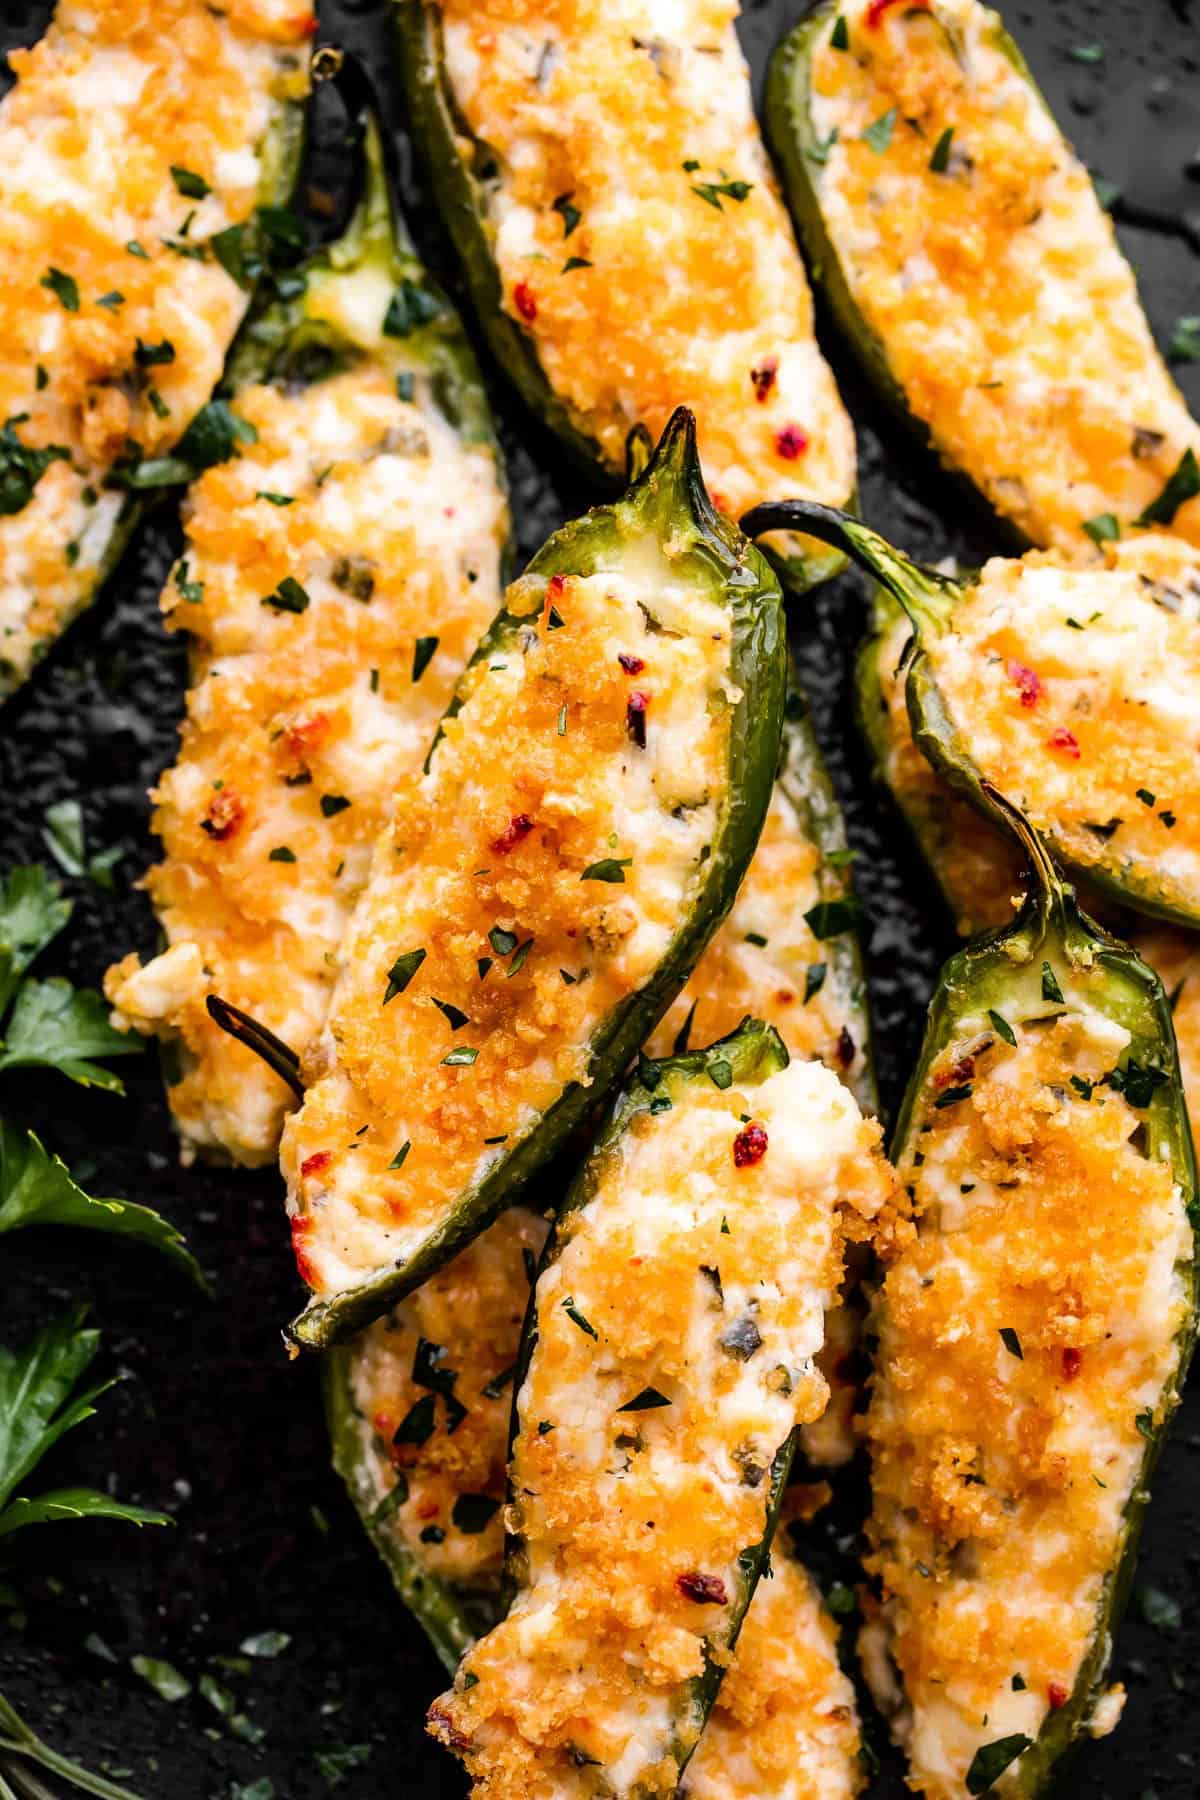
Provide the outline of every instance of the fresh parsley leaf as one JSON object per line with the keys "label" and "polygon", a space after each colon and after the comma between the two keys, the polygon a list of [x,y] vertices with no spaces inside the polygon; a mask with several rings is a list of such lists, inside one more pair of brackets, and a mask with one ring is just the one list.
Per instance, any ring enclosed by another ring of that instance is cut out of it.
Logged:
{"label": "fresh parsley leaf", "polygon": [[320,797],[320,808],[323,817],[328,818],[336,816],[351,807],[351,801],[343,795],[325,794]]}
{"label": "fresh parsley leaf", "polygon": [[929,161],[930,171],[941,174],[947,172],[954,135],[954,127],[947,127],[939,136]]}
{"label": "fresh parsley leaf", "polygon": [[573,193],[564,193],[555,198],[551,207],[562,216],[563,224],[563,239],[569,238],[582,220],[582,212],[572,204]]}
{"label": "fresh parsley leaf", "polygon": [[605,858],[586,866],[580,877],[580,881],[598,881],[616,884],[625,884],[624,869],[632,865],[633,857],[624,858]]}
{"label": "fresh parsley leaf", "polygon": [[818,903],[804,915],[806,924],[820,942],[857,928],[861,914],[859,902],[852,897],[838,900]]}
{"label": "fresh parsley leaf", "polygon": [[70,918],[72,907],[41,865],[26,865],[15,868],[0,882],[0,1017],[6,1011],[20,978],[36,957],[62,930]]}
{"label": "fresh parsley leaf", "polygon": [[384,998],[385,1005],[398,995],[404,992],[426,957],[427,951],[422,947],[399,955],[388,972],[388,982]]}
{"label": "fresh parsley leaf", "polygon": [[1009,1022],[997,1011],[989,1009],[988,1017],[998,1036],[1011,1047],[1015,1047],[1017,1042],[1016,1036]]}
{"label": "fresh parsley leaf", "polygon": [[412,669],[412,681],[415,683],[419,681],[437,649],[439,642],[438,635],[418,637],[415,642]]}
{"label": "fresh parsley leaf", "polygon": [[307,610],[310,603],[310,597],[306,589],[291,575],[282,578],[273,592],[263,597],[260,604],[279,611],[299,614]]}
{"label": "fresh parsley leaf", "polygon": [[178,192],[185,197],[200,200],[208,196],[212,191],[208,182],[200,174],[178,165],[171,165],[170,172]]}
{"label": "fresh parsley leaf", "polygon": [[72,876],[87,878],[110,893],[114,888],[113,871],[123,852],[118,846],[87,856],[82,810],[79,800],[69,799],[55,803],[46,809],[42,836],[48,850],[65,873]]}
{"label": "fresh parsley leaf", "polygon": [[1200,494],[1200,465],[1193,449],[1189,447],[1183,454],[1179,463],[1158,497],[1145,508],[1136,521],[1139,526],[1160,525],[1171,526],[1179,510],[1189,500]]}
{"label": "fresh parsley leaf", "polygon": [[1110,541],[1118,541],[1122,535],[1119,521],[1113,513],[1105,512],[1083,522],[1082,528],[1092,541],[1098,545]]}
{"label": "fresh parsley leaf", "polygon": [[657,1409],[670,1406],[672,1402],[655,1387],[649,1386],[642,1390],[630,1400],[617,1409],[618,1412],[626,1413]]}
{"label": "fresh parsley leaf", "polygon": [[877,155],[884,155],[892,141],[897,114],[897,108],[892,106],[862,132],[862,138]]}
{"label": "fresh parsley leaf", "polygon": [[466,1535],[477,1535],[483,1531],[499,1510],[501,1502],[489,1495],[478,1493],[463,1493],[456,1496],[451,1513],[452,1524]]}
{"label": "fresh parsley leaf", "polygon": [[804,997],[803,1004],[807,1005],[810,1000],[820,991],[825,981],[827,970],[827,963],[821,962],[808,965],[806,972]]}
{"label": "fresh parsley leaf", "polygon": [[404,278],[390,300],[382,326],[384,335],[395,338],[404,338],[439,316],[444,308],[441,300],[424,287]]}
{"label": "fresh parsley leaf", "polygon": [[847,21],[844,15],[839,14],[834,23],[830,38],[830,43],[833,48],[843,52],[848,51],[850,46],[849,34]]}
{"label": "fresh parsley leaf", "polygon": [[53,461],[69,460],[69,450],[57,444],[36,449],[22,444],[17,435],[17,426],[24,422],[25,415],[15,415],[7,419],[0,431],[0,516],[12,516],[20,512],[28,503],[38,482]]}
{"label": "fresh parsley leaf", "polygon": [[1054,970],[1048,961],[1044,961],[1042,967],[1042,975],[1041,988],[1043,998],[1059,1005],[1065,1004],[1063,993]]}
{"label": "fresh parsley leaf", "polygon": [[52,265],[41,279],[40,285],[54,293],[64,309],[72,313],[78,312],[80,303],[78,285],[74,278]]}
{"label": "fresh parsley leaf", "polygon": [[134,1035],[116,1031],[109,1023],[107,1005],[99,994],[89,990],[76,990],[66,978],[54,977],[44,981],[26,980],[19,989],[5,1037],[0,1042],[0,1072],[22,1067],[54,1068],[81,1086],[95,1086],[117,1094],[124,1093],[123,1083],[115,1074],[98,1066],[92,1058],[137,1055],[144,1046]]}
{"label": "fresh parsley leaf", "polygon": [[1023,1351],[1019,1336],[1016,1330],[1010,1327],[1005,1327],[999,1329],[999,1334],[1006,1350],[1018,1360],[1023,1360]]}

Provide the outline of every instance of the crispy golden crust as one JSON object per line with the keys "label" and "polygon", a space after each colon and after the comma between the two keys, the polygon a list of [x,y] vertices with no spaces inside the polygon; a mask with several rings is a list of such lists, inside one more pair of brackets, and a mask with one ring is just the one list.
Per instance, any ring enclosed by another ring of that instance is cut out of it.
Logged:
{"label": "crispy golden crust", "polygon": [[753,117],[747,74],[734,34],[735,0],[689,0],[667,42],[660,9],[644,0],[615,9],[603,0],[443,0],[447,62],[457,102],[472,131],[499,159],[500,179],[491,204],[506,309],[531,339],[547,376],[581,430],[597,441],[612,468],[622,467],[627,433],[639,420],[657,437],[677,403],[697,412],[706,478],[716,504],[734,517],[758,501],[791,491],[842,504],[855,486],[853,431],[813,338],[811,294]]}
{"label": "crispy golden crust", "polygon": [[977,1745],[1018,1730],[1034,1738],[1048,1713],[1069,1697],[1092,1638],[1102,1583],[1119,1555],[1123,1513],[1146,1447],[1141,1425],[1152,1428],[1173,1368],[1187,1298],[1175,1265],[1191,1254],[1191,1230],[1169,1169],[1139,1152],[1137,1113],[1101,1079],[1119,1055],[1126,1034],[1098,1015],[1067,1014],[1051,1025],[1017,1026],[1018,1048],[1010,1049],[989,1029],[964,1034],[933,1071],[934,1094],[967,1094],[930,1110],[899,1173],[913,1199],[915,1233],[895,1243],[874,1312],[880,1347],[867,1427],[873,1465],[870,1571],[880,1584],[882,1608],[865,1641],[868,1675],[882,1704],[896,1712],[898,1697],[888,1689],[888,1657],[904,1681],[895,1728],[908,1746],[913,1782],[935,1800],[957,1796]]}
{"label": "crispy golden crust", "polygon": [[[538,1340],[519,1399],[511,1525],[523,1537],[525,1582],[507,1619],[468,1653],[454,1691],[431,1709],[431,1730],[463,1755],[481,1796],[520,1800],[593,1794],[603,1778],[619,1792],[672,1793],[691,1734],[689,1688],[710,1657],[722,1661],[723,1622],[739,1590],[738,1554],[762,1536],[772,1457],[795,1423],[820,1415],[827,1390],[811,1362],[842,1275],[842,1208],[862,1228],[890,1202],[891,1181],[878,1149],[879,1127],[860,1118],[850,1095],[819,1064],[794,1064],[753,1088],[672,1087],[670,1112],[642,1115],[599,1166],[596,1194],[566,1222],[561,1252],[538,1281]],[[746,1116],[763,1138],[759,1160],[745,1161]]]}
{"label": "crispy golden crust", "polygon": [[[346,941],[328,1038],[309,1066],[315,1082],[284,1135],[283,1154],[301,1271],[319,1292],[344,1288],[397,1257],[499,1154],[496,1144],[527,1129],[586,1068],[589,1038],[602,1019],[649,978],[683,920],[711,841],[724,788],[731,714],[727,685],[731,625],[723,609],[696,594],[684,599],[669,631],[652,624],[644,607],[663,608],[662,571],[639,566],[636,573],[526,579],[510,588],[507,605],[527,618],[525,651],[515,645],[474,666],[464,706],[447,725],[427,776],[404,787]],[[646,743],[630,728],[636,695]],[[398,981],[390,973],[403,956],[417,959]]]}
{"label": "crispy golden crust", "polygon": [[[1032,542],[1085,555],[1081,523],[1109,511],[1128,524],[1156,499],[1187,449],[1200,447],[1200,434],[1161,361],[1138,300],[1136,286],[1084,166],[1075,158],[1027,80],[994,40],[995,15],[972,0],[878,9],[870,0],[850,0],[837,11],[848,27],[849,49],[840,52],[823,31],[813,62],[813,121],[822,141],[837,133],[813,178],[857,308],[880,340],[912,412],[928,426],[941,456],[965,472]],[[1200,542],[1200,502],[1192,499],[1177,515],[1176,530]],[[943,169],[934,150],[948,131]]]}
{"label": "crispy golden crust", "polygon": [[[499,600],[499,561],[508,515],[488,449],[464,444],[433,407],[400,401],[390,369],[364,365],[295,393],[257,385],[240,396],[235,409],[258,433],[238,459],[209,470],[193,487],[185,507],[186,543],[161,600],[169,625],[192,634],[192,680],[179,757],[159,784],[154,824],[166,852],[146,882],[171,948],[142,971],[127,961],[111,971],[105,987],[122,1021],[179,1045],[180,1077],[168,1091],[186,1148],[217,1149],[247,1163],[273,1159],[290,1093],[281,1080],[209,1020],[204,1000],[212,992],[241,1007],[301,1051],[323,1026],[341,940],[399,779],[416,773],[457,679]],[[287,580],[300,583],[308,603],[297,613],[264,603]],[[435,644],[414,681],[418,639],[428,651],[431,628]]]}
{"label": "crispy golden crust", "polygon": [[[16,429],[26,447],[61,446],[71,458],[50,462],[24,507],[0,521],[0,655],[17,678],[89,598],[123,498],[103,488],[104,478],[132,441],[150,457],[167,451],[215,386],[246,296],[204,245],[218,231],[247,219],[258,197],[260,144],[281,101],[307,91],[302,55],[316,23],[305,0],[214,9],[200,0],[108,0],[99,8],[64,0],[37,46],[10,54],[16,84],[0,104],[0,232],[7,252],[0,296],[0,417],[29,416]],[[210,191],[188,195],[178,184],[191,175]]]}

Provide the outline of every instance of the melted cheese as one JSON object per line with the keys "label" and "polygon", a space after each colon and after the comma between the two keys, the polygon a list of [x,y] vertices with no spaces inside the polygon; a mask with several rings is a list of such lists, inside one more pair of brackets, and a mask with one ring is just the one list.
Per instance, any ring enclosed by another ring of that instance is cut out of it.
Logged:
{"label": "melted cheese", "polygon": [[[454,1691],[431,1709],[431,1730],[464,1755],[480,1795],[512,1800],[565,1800],[604,1792],[671,1795],[697,1729],[691,1689],[710,1659],[721,1665],[741,1586],[738,1556],[763,1537],[773,1456],[799,1422],[819,1416],[827,1394],[814,1362],[841,1279],[843,1231],[862,1234],[890,1199],[890,1177],[878,1151],[879,1127],[861,1119],[848,1092],[819,1064],[794,1063],[757,1084],[720,1091],[703,1079],[663,1082],[670,1109],[641,1115],[596,1163],[590,1198],[564,1222],[557,1255],[537,1281],[537,1343],[518,1400],[510,1524],[523,1541],[525,1577],[507,1619],[466,1654]],[[762,1155],[748,1162],[742,1151],[749,1116],[761,1137]],[[648,1389],[669,1402],[628,1410]]]}
{"label": "melted cheese", "polygon": [[866,1773],[859,1759],[860,1736],[853,1686],[838,1664],[836,1627],[822,1606],[815,1582],[777,1543],[772,1556],[773,1574],[759,1583],[715,1707],[679,1790],[686,1800],[849,1800],[863,1788]]}
{"label": "melted cheese", "polygon": [[90,598],[105,571],[125,503],[104,481],[132,441],[148,457],[167,452],[215,387],[247,297],[207,248],[216,233],[247,220],[259,198],[275,199],[268,138],[285,102],[302,99],[307,89],[304,48],[316,25],[307,0],[243,0],[217,10],[200,0],[60,0],[54,20],[36,48],[9,54],[17,82],[0,103],[0,237],[5,247],[5,277],[0,292],[0,413],[25,448],[61,447],[70,457],[50,462],[22,508],[0,519],[0,691],[14,686]]}
{"label": "melted cheese", "polygon": [[[812,65],[811,115],[827,156],[811,168],[823,216],[856,307],[884,350],[892,374],[944,460],[961,469],[1032,542],[1086,557],[1081,523],[1110,511],[1128,525],[1156,500],[1187,449],[1200,450],[1200,435],[1154,346],[1133,279],[1083,165],[1076,159],[1032,85],[997,40],[998,17],[974,0],[937,0],[880,9],[869,0],[848,0],[837,11],[848,27],[849,51],[831,45],[832,23],[820,35]],[[1192,500],[1177,514],[1176,529],[1200,544],[1200,501]],[[945,171],[932,169],[935,148],[946,131],[952,132]]]}
{"label": "melted cheese", "polygon": [[1037,552],[1021,561],[992,560],[955,610],[949,631],[928,640],[930,665],[947,710],[980,770],[1079,866],[1136,871],[1143,891],[1185,908],[1200,909],[1200,819],[1192,805],[1200,743],[1200,552],[1174,539],[1148,537],[1114,547],[1108,569],[1062,570]]}
{"label": "melted cheese", "polygon": [[[186,1153],[217,1151],[249,1164],[273,1160],[291,1092],[257,1057],[220,1031],[204,1010],[208,994],[219,993],[301,1051],[324,1026],[341,941],[399,780],[417,771],[465,661],[499,602],[499,568],[508,514],[491,451],[462,439],[434,403],[428,375],[413,374],[413,401],[399,400],[391,361],[377,358],[305,388],[253,386],[240,395],[235,409],[258,433],[238,459],[211,469],[193,486],[185,505],[186,546],[161,600],[169,625],[192,636],[192,681],[179,758],[159,783],[154,821],[166,854],[146,880],[170,947],[143,970],[129,957],[106,978],[117,1024],[157,1034],[176,1046],[177,1076],[168,1096]],[[301,584],[309,604],[296,613],[263,602],[287,577]],[[414,682],[416,645],[433,633],[437,646]],[[389,298],[376,295],[376,329]],[[344,293],[345,281],[318,292]]]}
{"label": "melted cheese", "polygon": [[[1171,1169],[1139,1152],[1139,1114],[1102,1081],[1129,1040],[1126,1031],[1095,1010],[1078,1010],[1035,1024],[1008,1019],[1018,1043],[1008,1048],[984,1019],[968,1020],[932,1071],[932,1093],[948,1100],[928,1106],[898,1172],[912,1197],[915,1229],[908,1243],[895,1239],[874,1315],[880,1342],[867,1430],[874,1465],[869,1570],[879,1581],[883,1600],[864,1644],[867,1677],[909,1753],[913,1784],[934,1800],[957,1800],[978,1746],[1017,1732],[1035,1739],[1051,1712],[1070,1697],[1093,1643],[1106,1578],[1121,1554],[1124,1514],[1148,1447],[1141,1428],[1159,1424],[1176,1371],[1188,1301],[1180,1266],[1192,1256],[1192,1232]],[[1013,1792],[1019,1764],[996,1790]]]}
{"label": "melted cheese", "polygon": [[[379,1505],[399,1490],[407,1495],[389,1516],[386,1529],[427,1569],[457,1586],[497,1590],[503,1551],[503,1517],[511,1393],[510,1381],[529,1292],[530,1275],[525,1259],[539,1257],[547,1228],[543,1220],[522,1209],[513,1209],[356,1342],[351,1380],[354,1401],[360,1417],[362,1460]],[[435,1390],[419,1378],[431,1369],[440,1383],[431,1431],[423,1442],[394,1441],[398,1432]],[[474,1505],[470,1514],[455,1510],[464,1495]],[[452,1388],[454,1409],[445,1400],[444,1386]]]}
{"label": "melted cheese", "polygon": [[656,439],[676,405],[685,402],[697,413],[707,481],[716,504],[734,518],[756,502],[790,493],[843,504],[855,486],[853,431],[815,341],[809,287],[754,119],[748,75],[734,32],[735,0],[442,0],[446,66],[456,102],[472,133],[496,157],[497,175],[488,185],[489,229],[507,311],[529,338],[543,371],[579,430],[596,441],[613,471],[623,469],[627,433],[641,421]]}
{"label": "melted cheese", "polygon": [[[284,1134],[283,1158],[301,1272],[318,1292],[342,1291],[412,1252],[455,1201],[530,1130],[570,1083],[586,1079],[590,1039],[601,1022],[648,983],[694,902],[725,801],[732,702],[730,616],[640,523],[609,552],[609,566],[586,576],[526,576],[508,591],[515,636],[470,670],[461,711],[447,725],[425,776],[400,787],[394,820],[378,846],[372,876],[345,941],[330,1027],[310,1065],[314,1084]],[[417,957],[399,992],[390,972],[405,957]],[[641,747],[629,726],[635,696],[646,741]]]}

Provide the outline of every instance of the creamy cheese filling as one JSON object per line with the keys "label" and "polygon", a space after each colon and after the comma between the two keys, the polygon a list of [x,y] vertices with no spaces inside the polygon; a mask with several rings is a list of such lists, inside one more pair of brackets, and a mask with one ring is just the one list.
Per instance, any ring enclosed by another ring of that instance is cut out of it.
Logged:
{"label": "creamy cheese filling", "polygon": [[[1200,450],[1200,435],[1155,348],[1133,281],[1085,167],[1074,156],[1037,93],[997,40],[998,16],[973,0],[946,0],[880,7],[871,0],[845,0],[820,34],[812,65],[811,117],[824,157],[809,168],[855,306],[884,349],[892,374],[943,458],[962,469],[1030,540],[1082,559],[1093,554],[1080,526],[1110,512],[1127,526],[1158,500],[1187,450]],[[1175,530],[1200,542],[1200,501],[1192,498],[1174,514]],[[848,38],[845,51],[833,44],[835,15]]]}
{"label": "creamy cheese filling", "polygon": [[951,628],[927,643],[933,672],[952,718],[983,773],[1079,864],[1135,873],[1143,890],[1194,910],[1200,902],[1200,824],[1193,802],[1200,737],[1200,552],[1176,540],[1152,537],[1117,546],[1107,569],[1074,570],[1051,566],[1039,552],[1019,562],[991,560],[954,613]]}
{"label": "creamy cheese filling", "polygon": [[412,371],[412,400],[400,399],[391,362],[376,360],[299,390],[257,385],[240,394],[234,409],[258,434],[237,459],[206,472],[185,502],[185,546],[161,601],[170,627],[192,634],[192,680],[179,757],[159,783],[154,821],[166,854],[146,880],[170,948],[142,969],[132,957],[112,969],[105,985],[118,1021],[172,1042],[177,1065],[168,1096],[187,1157],[200,1148],[251,1164],[273,1160],[291,1091],[264,1063],[217,1028],[204,1006],[214,992],[248,1012],[300,1051],[324,1026],[341,941],[399,780],[417,771],[462,668],[499,601],[499,562],[508,524],[506,504],[490,449],[465,442],[434,402],[429,375]]}
{"label": "creamy cheese filling", "polygon": [[590,1039],[601,1021],[643,987],[660,964],[698,894],[725,801],[732,707],[730,616],[655,538],[631,529],[602,568],[587,576],[526,576],[508,591],[512,631],[470,674],[462,709],[448,722],[424,777],[404,786],[343,948],[330,1028],[310,1063],[314,1084],[284,1134],[283,1162],[301,1271],[318,1292],[341,1291],[410,1253],[447,1209],[527,1132],[572,1082],[586,1078]]}
{"label": "creamy cheese filling", "polygon": [[626,434],[641,421],[656,439],[677,403],[697,411],[706,478],[718,506],[734,518],[756,502],[790,492],[844,504],[855,483],[854,433],[814,339],[810,291],[754,118],[747,70],[734,33],[735,0],[542,0],[538,6],[514,8],[507,0],[442,0],[446,65],[456,104],[497,165],[488,186],[489,226],[507,311],[530,338],[550,385],[613,470],[623,468]]}
{"label": "creamy cheese filling", "polygon": [[120,0],[98,7],[83,0],[60,0],[53,22],[34,49],[10,53],[16,83],[0,103],[0,236],[7,252],[0,296],[0,414],[6,421],[4,513],[0,520],[0,689],[13,686],[90,597],[107,566],[124,503],[121,493],[104,485],[118,459],[167,453],[214,388],[247,298],[214,250],[213,239],[246,223],[260,195],[270,134],[286,101],[302,99],[307,89],[303,50],[315,26],[310,5],[249,3],[218,11],[199,0]]}
{"label": "creamy cheese filling", "polygon": [[1188,1298],[1180,1268],[1192,1255],[1192,1232],[1169,1166],[1146,1158],[1139,1147],[1139,1114],[1104,1080],[1129,1042],[1126,1031],[1096,1010],[1049,1006],[1039,1022],[1005,1019],[1011,1047],[993,1017],[969,1020],[932,1070],[932,1100],[899,1173],[912,1196],[916,1235],[891,1256],[874,1313],[880,1344],[867,1430],[874,1464],[869,1569],[883,1596],[863,1649],[867,1677],[908,1751],[914,1781],[934,1800],[957,1798],[979,1747],[1015,1733],[1035,1739],[1051,1714],[1069,1701],[1094,1643],[1105,1584],[1121,1553],[1124,1514],[1175,1375]]}
{"label": "creamy cheese filling", "polygon": [[385,1529],[427,1569],[458,1586],[496,1588],[503,1552],[503,1518],[512,1374],[533,1271],[548,1229],[541,1217],[515,1208],[354,1343],[351,1393],[360,1418],[361,1457],[378,1506],[391,1502]]}
{"label": "creamy cheese filling", "polygon": [[537,1341],[518,1399],[510,1524],[523,1543],[524,1581],[506,1620],[467,1654],[455,1690],[431,1710],[432,1729],[464,1753],[480,1796],[586,1795],[674,1789],[674,1772],[696,1733],[691,1690],[709,1655],[721,1662],[744,1579],[738,1556],[763,1536],[774,1454],[799,1422],[820,1415],[827,1393],[814,1361],[841,1280],[843,1208],[863,1227],[889,1199],[890,1181],[878,1152],[878,1127],[862,1120],[849,1093],[818,1063],[796,1063],[758,1083],[721,1091],[704,1079],[664,1080],[659,1111],[644,1113],[598,1161],[590,1198],[564,1221],[559,1252],[537,1281]]}
{"label": "creamy cheese filling", "polygon": [[838,1664],[837,1629],[824,1609],[813,1579],[778,1543],[772,1555],[773,1575],[759,1583],[715,1707],[679,1790],[689,1800],[849,1800],[863,1788],[866,1773],[859,1758],[860,1736],[853,1686]]}

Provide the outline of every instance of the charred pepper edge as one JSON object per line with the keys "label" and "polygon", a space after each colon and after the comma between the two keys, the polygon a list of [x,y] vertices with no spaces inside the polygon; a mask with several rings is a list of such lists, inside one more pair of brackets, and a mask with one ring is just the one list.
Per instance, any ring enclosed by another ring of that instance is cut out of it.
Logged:
{"label": "charred pepper edge", "polygon": [[[130,491],[117,514],[88,589],[77,598],[57,626],[54,637],[41,640],[34,647],[29,668],[19,676],[10,663],[0,656],[0,705],[31,678],[42,661],[73,623],[100,598],[103,588],[114,573],[139,523],[162,499],[162,494],[141,495]],[[306,131],[307,101],[287,99],[273,102],[273,114],[260,142],[261,166],[256,206],[285,205],[293,193],[301,164]],[[236,345],[236,336],[225,361],[226,371]],[[176,443],[185,431],[186,422],[177,434]],[[213,394],[223,391],[220,382]]]}
{"label": "charred pepper edge", "polygon": [[[778,754],[786,677],[786,647],[781,594],[776,579],[759,552],[711,507],[700,471],[693,416],[681,407],[673,416],[647,468],[626,498],[565,525],[529,563],[527,574],[591,574],[599,564],[598,538],[621,544],[627,521],[636,529],[656,528],[678,541],[680,511],[686,509],[691,539],[686,555],[723,595],[731,615],[730,673],[741,694],[730,720],[727,782],[702,879],[682,922],[648,983],[600,1021],[589,1042],[588,1083],[572,1083],[480,1180],[462,1191],[453,1207],[412,1253],[354,1287],[328,1297],[314,1296],[286,1330],[290,1340],[305,1349],[323,1349],[363,1327],[448,1261],[498,1215],[586,1118],[598,1098],[615,1082],[687,979],[732,904],[766,818]],[[501,646],[512,644],[525,623],[502,609],[472,657],[446,716],[453,717],[461,707],[470,670]]]}
{"label": "charred pepper edge", "polygon": [[[1131,948],[1103,930],[1078,909],[1073,888],[1059,876],[1040,837],[1019,811],[993,789],[989,799],[1025,852],[1030,866],[1030,889],[1013,923],[980,935],[946,961],[930,1005],[926,1035],[896,1123],[890,1155],[896,1167],[904,1166],[904,1150],[925,1117],[929,1073],[940,1054],[955,1040],[960,1017],[985,1017],[989,1005],[1004,1007],[1004,994],[1022,971],[1036,967],[1048,944],[1061,950],[1061,966],[1077,971],[1104,970],[1115,992],[1111,1016],[1132,1034],[1121,1064],[1132,1058],[1172,1069],[1172,1080],[1156,1089],[1144,1112],[1147,1159],[1167,1161],[1181,1190],[1193,1233],[1200,1223],[1195,1155],[1179,1067],[1171,1010],[1160,979]],[[1120,1552],[1103,1585],[1092,1637],[1073,1690],[1065,1704],[1049,1713],[1042,1730],[1018,1763],[1014,1791],[1023,1800],[1042,1800],[1060,1757],[1083,1735],[1104,1687],[1115,1630],[1127,1601],[1136,1562],[1137,1542],[1149,1497],[1149,1483],[1181,1394],[1195,1343],[1198,1280],[1195,1245],[1190,1259],[1179,1266],[1188,1300],[1173,1371],[1161,1398],[1162,1419],[1151,1433],[1126,1506]],[[1098,990],[1089,984],[1087,1002],[1096,1006]]]}
{"label": "charred pepper edge", "polygon": [[[446,69],[441,7],[437,0],[392,0],[393,24],[409,126],[446,230],[461,264],[472,305],[489,350],[535,418],[559,440],[581,472],[610,496],[618,489],[619,470],[607,461],[598,442],[578,425],[549,382],[530,336],[505,309],[501,274],[493,253],[493,236],[486,223],[488,209],[486,181],[476,174],[474,165],[492,158],[487,145],[474,136],[456,101]],[[771,547],[762,551],[791,592],[804,592],[833,577],[844,567],[845,557],[832,548],[824,553],[781,552]],[[630,442],[638,432],[650,441],[644,425],[636,425],[626,443],[629,473],[638,473],[628,461]],[[844,504],[851,511],[857,504],[857,487],[853,484]]]}
{"label": "charred pepper edge", "polygon": [[[837,543],[901,606],[913,625],[915,644],[907,663],[906,699],[915,742],[937,773],[981,815],[1024,849],[1011,809],[997,802],[996,792],[973,759],[965,739],[946,708],[928,653],[928,642],[949,632],[954,608],[978,578],[978,571],[965,572],[956,580],[913,563],[858,520],[814,502],[795,500],[768,504],[753,509],[741,522],[748,535],[777,528],[783,520]],[[1137,911],[1193,929],[1200,928],[1200,898],[1192,907],[1166,898],[1131,872],[1117,874],[1100,862],[1082,863],[1048,824],[1039,829],[1064,867],[1102,895]]]}
{"label": "charred pepper edge", "polygon": [[[606,1158],[614,1152],[627,1131],[643,1114],[663,1121],[658,1128],[670,1130],[671,1113],[654,1113],[654,1099],[664,1091],[698,1082],[713,1085],[712,1067],[725,1063],[732,1071],[732,1083],[721,1073],[722,1084],[753,1086],[789,1065],[790,1056],[776,1028],[748,1016],[733,1032],[703,1049],[640,1065],[612,1103],[608,1118],[565,1194],[540,1259],[523,1328],[514,1379],[509,1445],[509,1503],[514,1499],[511,1482],[513,1448],[520,1428],[519,1401],[538,1340],[537,1280],[557,1260],[562,1224],[597,1197]],[[769,1495],[762,1539],[740,1552],[738,1585],[730,1630],[720,1647],[733,1651],[758,1581],[766,1568],[798,1436],[795,1428],[776,1452],[771,1465]],[[704,1672],[689,1683],[689,1711],[673,1720],[671,1737],[664,1749],[676,1759],[681,1774],[697,1745],[702,1729],[716,1700],[725,1670],[706,1650]],[[506,1537],[504,1584],[509,1605],[529,1576],[524,1539],[511,1531]]]}

